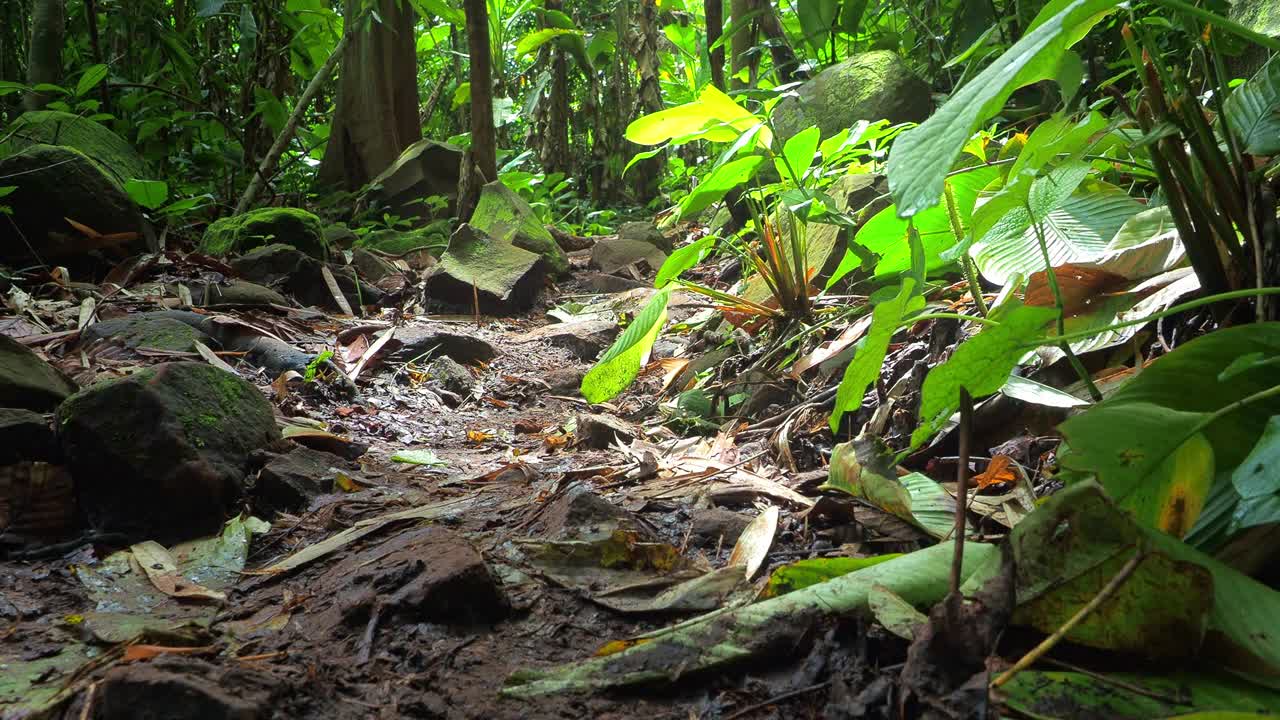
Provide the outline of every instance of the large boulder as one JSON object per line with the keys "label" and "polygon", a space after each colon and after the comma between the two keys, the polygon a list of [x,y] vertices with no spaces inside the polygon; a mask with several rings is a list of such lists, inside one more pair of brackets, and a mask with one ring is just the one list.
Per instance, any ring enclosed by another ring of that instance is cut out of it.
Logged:
{"label": "large boulder", "polygon": [[327,258],[328,252],[324,225],[318,217],[307,211],[295,208],[263,208],[240,215],[221,219],[208,226],[200,243],[200,250],[210,255],[221,256],[243,252],[271,244],[285,244],[296,248],[313,257],[323,259]]}
{"label": "large boulder", "polygon": [[78,389],[74,382],[39,357],[29,348],[0,333],[0,406],[25,409],[42,412],[51,410]]}
{"label": "large boulder", "polygon": [[99,383],[68,398],[54,414],[60,449],[75,479],[81,505],[94,528],[106,532],[120,532],[137,539],[153,539],[166,544],[218,532],[226,517],[236,510],[242,495],[251,453],[280,439],[271,405],[254,386],[238,376],[204,363],[176,362],[142,370],[126,378]]}
{"label": "large boulder", "polygon": [[131,179],[151,179],[156,177],[148,164],[128,142],[98,122],[66,112],[50,110],[24,112],[9,128],[7,144],[17,150],[40,144],[65,146],[76,149],[96,162],[122,184]]}
{"label": "large boulder", "polygon": [[500,181],[494,181],[483,186],[475,211],[470,220],[471,226],[484,233],[542,257],[550,270],[558,274],[567,272],[570,267],[567,256],[525,200]]}
{"label": "large boulder", "polygon": [[[116,179],[99,164],[78,150],[70,147],[36,144],[0,160],[0,176],[4,184],[16,188],[0,202],[12,209],[12,223],[0,223],[0,261],[53,263],[61,260],[82,258],[88,251],[126,245],[142,237],[144,220],[141,211]],[[87,226],[95,235],[77,230],[68,220]]]}
{"label": "large boulder", "polygon": [[434,196],[446,198],[449,202],[448,212],[452,214],[458,186],[463,154],[461,148],[445,143],[424,139],[411,145],[402,152],[398,159],[375,178],[371,184],[375,187],[370,196],[402,215],[427,218],[431,216],[430,209],[422,200]]}
{"label": "large boulder", "polygon": [[863,120],[874,121],[886,119],[891,123],[923,122],[933,110],[930,85],[913,74],[898,55],[889,51],[874,51],[853,55],[841,62],[826,69],[797,89],[798,97],[785,97],[775,108],[771,117],[778,135],[785,139],[811,125],[818,125],[824,139]]}
{"label": "large boulder", "polygon": [[590,266],[606,274],[612,274],[638,263],[643,263],[655,272],[661,267],[667,258],[667,254],[650,242],[643,240],[620,237],[607,237],[600,240],[592,247],[590,255]]}
{"label": "large boulder", "polygon": [[525,310],[532,306],[545,277],[543,257],[520,248],[504,240],[493,237],[465,223],[452,236],[449,247],[429,281],[427,292],[430,297],[453,305],[469,308],[478,300],[480,309],[487,313],[508,314]]}

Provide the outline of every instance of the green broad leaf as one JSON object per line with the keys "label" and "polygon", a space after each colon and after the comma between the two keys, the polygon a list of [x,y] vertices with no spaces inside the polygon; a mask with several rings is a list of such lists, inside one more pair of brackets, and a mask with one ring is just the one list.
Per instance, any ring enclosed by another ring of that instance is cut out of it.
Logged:
{"label": "green broad leaf", "polygon": [[[899,216],[894,205],[876,214],[860,228],[855,236],[855,243],[881,257],[874,271],[879,278],[907,271],[911,268],[910,248],[907,237],[908,222]],[[921,237],[928,272],[938,270],[954,262],[946,256],[957,244],[945,203],[941,203],[912,217],[912,223]],[[968,230],[980,192],[999,176],[999,167],[980,167],[953,176],[947,180],[952,188],[963,229]],[[827,288],[860,265],[860,261],[854,253],[847,252],[839,267],[827,284]]]}
{"label": "green broad leaf", "polygon": [[583,396],[591,403],[599,403],[611,399],[629,387],[647,361],[651,349],[666,321],[669,290],[662,290],[654,295],[626,329],[583,378],[580,388]]}
{"label": "green broad leaf", "polygon": [[1280,522],[1280,476],[1275,471],[1280,465],[1280,416],[1273,416],[1268,422],[1261,438],[1247,457],[1236,469],[1231,478],[1232,483],[1241,498],[1232,518],[1231,533],[1255,526]]}
{"label": "green broad leaf", "polygon": [[77,84],[74,95],[77,97],[82,97],[98,86],[108,76],[108,67],[104,64],[96,64],[87,68],[81,76]]}
{"label": "green broad leaf", "polygon": [[1114,720],[1149,720],[1154,717],[1169,720],[1264,720],[1275,717],[1271,711],[1280,704],[1280,693],[1220,671],[1196,669],[1176,672],[1109,672],[1104,675],[1062,671],[1024,670],[1001,688],[1007,705],[1028,717],[1063,717],[1064,709],[1079,717],[1104,717]]}
{"label": "green broad leaf", "polygon": [[851,35],[855,35],[859,32],[860,26],[869,0],[844,0],[840,10],[840,30],[846,34]]}
{"label": "green broad leaf", "polygon": [[894,592],[882,586],[872,586],[868,596],[868,605],[872,616],[890,632],[909,641],[914,640],[917,628],[928,623],[928,617]]}
{"label": "green broad leaf", "polygon": [[461,9],[461,4],[452,3],[447,0],[411,0],[415,6],[423,16],[435,15],[446,22],[460,27],[465,26],[466,22],[465,12]]}
{"label": "green broad leaf", "polygon": [[1063,197],[1071,178],[1060,178],[1056,185],[1051,179],[1057,175],[1053,172],[1032,184],[1029,200],[1031,212],[1026,206],[1012,208],[991,227],[970,249],[970,254],[982,276],[997,284],[1006,284],[1015,274],[1027,277],[1036,272],[1045,270],[1044,254],[1040,246],[1040,234],[1044,239],[1051,264],[1056,267],[1069,263],[1086,263],[1097,260],[1107,252],[1110,242],[1127,221],[1143,209],[1142,205],[1129,196],[1123,189],[1101,182],[1091,182],[1073,194]]}
{"label": "green broad leaf", "polygon": [[678,218],[686,218],[706,208],[722,199],[728,192],[744,184],[754,176],[765,159],[761,156],[753,155],[732,161],[718,168],[706,178],[688,195],[679,203]]}
{"label": "green broad leaf", "polygon": [[1037,81],[1052,78],[1066,49],[1085,36],[1092,27],[1119,4],[1119,0],[1056,0],[1045,7],[1035,24],[1019,41],[960,89],[932,116],[921,125],[905,132],[896,139],[889,157],[887,171],[891,191],[900,215],[910,217],[938,203],[942,195],[945,176],[952,168],[969,138],[980,124],[997,113],[1014,90]]}
{"label": "green broad leaf", "polygon": [[157,180],[129,179],[125,184],[125,190],[134,201],[139,205],[150,210],[154,210],[162,206],[168,198],[169,189],[166,182]]}
{"label": "green broad leaf", "polygon": [[955,500],[936,482],[921,473],[911,473],[901,478],[897,478],[891,452],[879,438],[863,434],[851,442],[838,444],[833,448],[828,479],[819,489],[840,491],[860,499],[921,529],[935,538],[942,539],[954,530]]}
{"label": "green broad leaf", "polygon": [[515,50],[516,57],[522,57],[534,52],[547,43],[558,38],[566,36],[575,36],[582,37],[582,31],[575,29],[553,28],[544,28],[528,33],[517,42]]}
{"label": "green broad leaf", "polygon": [[815,126],[810,126],[788,139],[784,145],[781,158],[774,158],[775,165],[780,177],[790,179],[794,171],[794,179],[803,185],[804,178],[814,159],[821,137],[821,130]]}
{"label": "green broad leaf", "polygon": [[1225,102],[1225,115],[1232,131],[1240,140],[1247,152],[1254,155],[1265,156],[1280,154],[1280,63],[1274,55],[1256,75],[1234,90]]}
{"label": "green broad leaf", "polygon": [[899,552],[864,558],[838,557],[806,559],[787,564],[774,570],[763,593],[764,598],[776,597],[858,571],[901,556]]}
{"label": "green broad leaf", "polygon": [[[1273,388],[1279,381],[1272,365],[1264,362],[1280,356],[1280,322],[1246,324],[1220,329],[1179,346],[1172,352],[1156,359],[1128,382],[1116,389],[1107,400],[1074,419],[1083,418],[1107,404],[1151,403],[1177,412],[1213,413],[1248,397]],[[1232,470],[1241,464],[1257,444],[1272,416],[1280,414],[1280,398],[1270,397],[1233,409],[1203,429],[1213,448],[1219,470]],[[1252,354],[1261,359],[1253,367],[1235,372],[1224,381],[1220,376],[1238,357]]]}
{"label": "green broad leaf", "polygon": [[0,98],[8,95],[27,91],[27,86],[18,82],[4,80],[0,80]]}
{"label": "green broad leaf", "polygon": [[655,287],[660,289],[677,279],[684,272],[700,263],[713,250],[718,237],[714,235],[707,235],[694,242],[674,250],[658,271],[654,281]]}
{"label": "green broad leaf", "polygon": [[1026,353],[1026,344],[1044,335],[1044,326],[1058,315],[1056,309],[1025,306],[1012,298],[991,314],[990,319],[1001,324],[993,326],[985,326],[974,336],[960,344],[949,359],[929,372],[923,384],[919,426],[912,435],[912,447],[919,447],[947,424],[952,415],[960,409],[960,388],[965,388],[975,400],[999,391],[1006,383],[1019,358]]}
{"label": "green broad leaf", "polygon": [[1109,123],[1101,113],[1091,111],[1081,119],[1059,113],[1038,125],[1030,134],[1009,172],[1009,178],[1019,178],[1025,173],[1036,175],[1048,163],[1063,155],[1073,157],[1085,150],[1097,135],[1105,131]]}
{"label": "green broad leaf", "polygon": [[41,93],[50,94],[69,95],[70,91],[63,87],[55,84],[47,83],[39,83],[31,87],[33,91]]}
{"label": "green broad leaf", "polygon": [[17,190],[17,186],[0,186],[0,198],[3,198],[11,194]]}
{"label": "green broad leaf", "polygon": [[664,150],[666,146],[659,146],[652,149],[636,153],[630,160],[624,168],[622,175],[625,177],[626,173],[637,163],[655,156]]}
{"label": "green broad leaf", "polygon": [[1079,398],[1062,390],[1016,375],[1011,375],[1000,391],[1004,395],[1025,402],[1046,407],[1067,408],[1090,406],[1090,401]]}
{"label": "green broad leaf", "polygon": [[[643,145],[656,145],[678,137],[707,140],[714,142],[732,142],[743,132],[760,123],[760,119],[735,102],[721,91],[709,84],[694,101],[644,116],[632,122],[627,128],[625,135],[629,141]],[[772,134],[766,129],[760,132],[758,136],[760,143],[767,146],[772,142]]]}
{"label": "green broad leaf", "polygon": [[452,98],[451,109],[456,110],[470,102],[471,93],[470,82],[465,82],[459,84],[455,90]]}
{"label": "green broad leaf", "polygon": [[881,302],[874,307],[871,326],[862,345],[845,371],[838,389],[830,421],[833,433],[838,433],[842,417],[845,413],[859,410],[866,390],[879,374],[889,343],[899,324],[909,311],[923,306],[923,299],[918,296],[914,278],[904,278],[898,292],[893,298]]}
{"label": "green broad leaf", "polygon": [[436,455],[432,450],[426,449],[421,449],[417,450],[401,450],[391,456],[390,461],[395,462],[433,467],[443,467],[448,465],[448,463]]}
{"label": "green broad leaf", "polygon": [[797,0],[796,13],[806,41],[817,51],[822,52],[827,50],[826,43],[839,12],[839,0]]}

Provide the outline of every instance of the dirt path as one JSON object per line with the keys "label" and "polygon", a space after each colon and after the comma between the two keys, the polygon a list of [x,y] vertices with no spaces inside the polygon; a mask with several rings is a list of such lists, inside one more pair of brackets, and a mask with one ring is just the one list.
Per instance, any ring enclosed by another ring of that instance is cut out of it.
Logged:
{"label": "dirt path", "polygon": [[[60,558],[0,561],[0,640],[5,658],[20,658],[22,673],[45,667],[15,699],[0,682],[0,716],[22,717],[13,702],[37,692],[54,699],[52,717],[350,718],[769,717],[813,716],[827,699],[823,669],[835,656],[848,660],[850,649],[821,641],[808,661],[770,663],[776,677],[751,680],[749,675],[686,679],[671,667],[672,684],[639,693],[509,700],[499,692],[512,672],[588,658],[610,641],[633,637],[699,613],[620,612],[598,601],[600,586],[645,580],[661,587],[665,570],[633,562],[544,562],[567,548],[599,547],[611,537],[627,548],[666,548],[682,577],[725,566],[736,536],[768,494],[727,485],[716,501],[706,468],[762,469],[776,495],[790,482],[752,448],[682,439],[655,421],[654,398],[661,375],[646,376],[605,413],[636,437],[586,437],[576,418],[591,409],[575,391],[591,348],[525,337],[545,323],[546,302],[531,314],[515,319],[415,318],[396,328],[401,337],[428,330],[479,338],[497,349],[495,358],[471,364],[471,386],[445,390],[416,363],[390,362],[369,370],[358,398],[345,397],[322,380],[282,394],[260,374],[258,383],[283,415],[319,420],[350,443],[302,437],[297,442],[359,456],[343,466],[335,492],[317,497],[303,510],[276,516],[268,533],[252,537],[246,572],[225,588],[226,601],[210,604],[150,593],[144,611],[103,601],[75,567],[95,567],[113,546],[81,545]],[[788,520],[773,550],[775,563],[827,546],[797,520]],[[252,574],[337,536],[369,527],[372,531],[296,568],[273,574]],[[314,339],[354,338],[360,322],[313,319]],[[389,461],[403,450],[431,450],[441,461],[434,467]],[[375,520],[417,507],[437,508],[432,520]],[[701,476],[683,480],[678,460],[684,456],[703,463]],[[130,614],[146,626],[141,633],[115,635]],[[588,288],[571,283],[557,300]],[[634,305],[643,291],[615,296]],[[702,309],[688,301],[684,317]],[[762,702],[781,695],[782,705]]]}

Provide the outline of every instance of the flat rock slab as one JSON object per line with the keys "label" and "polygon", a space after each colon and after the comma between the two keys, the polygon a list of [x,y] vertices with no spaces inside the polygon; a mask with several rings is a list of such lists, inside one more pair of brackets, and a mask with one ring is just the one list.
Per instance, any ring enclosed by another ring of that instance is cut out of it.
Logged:
{"label": "flat rock slab", "polygon": [[590,266],[606,274],[615,273],[637,263],[644,263],[652,270],[658,270],[667,258],[666,254],[648,241],[617,237],[602,239],[594,245],[591,251]]}
{"label": "flat rock slab", "polygon": [[483,186],[475,209],[469,223],[476,229],[490,236],[540,256],[552,271],[559,274],[567,272],[569,265],[567,256],[525,200],[501,181],[497,180]]}
{"label": "flat rock slab", "polygon": [[579,445],[597,449],[611,448],[616,442],[628,443],[638,435],[638,429],[629,423],[608,415],[588,413],[582,413],[576,417],[576,436]]}
{"label": "flat rock slab", "polygon": [[616,322],[605,320],[588,320],[584,321],[551,324],[531,331],[516,337],[515,342],[525,342],[542,341],[556,347],[567,349],[580,360],[589,361],[593,360],[614,341],[620,330]]}
{"label": "flat rock slab", "polygon": [[74,395],[58,408],[55,419],[60,449],[73,474],[83,509],[92,525],[99,530],[170,543],[216,533],[227,516],[238,508],[251,453],[280,439],[272,407],[256,387],[240,377],[204,363],[182,362],[157,365],[121,379],[99,383]]}
{"label": "flat rock slab", "polygon": [[0,406],[29,409],[35,411],[50,411],[78,389],[74,382],[42,359],[31,349],[7,336],[0,334]]}
{"label": "flat rock slab", "polygon": [[575,482],[546,503],[530,526],[530,531],[534,536],[549,540],[574,540],[593,541],[608,539],[617,531],[632,532],[644,540],[656,540],[655,534],[634,514],[600,497],[590,486],[580,482]]}
{"label": "flat rock slab", "polygon": [[191,352],[195,350],[194,341],[207,345],[214,344],[213,340],[206,334],[186,323],[159,313],[142,313],[125,317],[101,321],[86,328],[81,333],[81,346],[86,348],[97,342],[104,340],[131,350],[142,349],[161,350],[179,352]]}
{"label": "flat rock slab", "polygon": [[457,307],[471,309],[477,304],[482,311],[495,314],[512,314],[532,307],[545,278],[545,263],[539,255],[487,234],[465,223],[451,236],[450,245],[428,282],[427,293],[431,298]]}
{"label": "flat rock slab", "polygon": [[663,234],[652,222],[638,221],[622,223],[618,229],[617,236],[623,239],[646,242],[668,254],[673,251],[673,241]]}
{"label": "flat rock slab", "polygon": [[320,593],[334,593],[337,597],[334,609],[343,622],[359,624],[367,622],[372,613],[378,613],[378,625],[424,622],[447,624],[467,624],[494,621],[505,617],[509,610],[508,604],[478,551],[463,536],[435,525],[402,531],[381,543],[349,556],[324,574],[317,585]]}
{"label": "flat rock slab", "polygon": [[398,329],[384,347],[389,359],[395,362],[421,361],[425,357],[447,356],[462,364],[473,364],[489,361],[497,355],[497,350],[487,340],[438,324],[427,324]]}
{"label": "flat rock slab", "polygon": [[139,718],[186,718],[204,720],[253,720],[271,717],[272,675],[250,668],[233,665],[218,667],[192,657],[161,657],[151,662],[118,666],[107,672],[94,694],[93,717],[97,720],[135,720]]}

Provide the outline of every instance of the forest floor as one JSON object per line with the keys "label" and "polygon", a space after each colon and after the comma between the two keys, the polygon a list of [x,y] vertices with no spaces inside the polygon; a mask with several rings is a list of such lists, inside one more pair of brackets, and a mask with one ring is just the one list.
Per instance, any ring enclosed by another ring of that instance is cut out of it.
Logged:
{"label": "forest floor", "polygon": [[[593,410],[576,392],[590,355],[610,343],[580,347],[538,338],[547,311],[570,298],[633,314],[652,291],[641,287],[607,296],[593,291],[580,256],[573,275],[548,291],[532,311],[520,317],[431,316],[401,319],[395,333],[441,332],[478,338],[497,350],[493,358],[472,363],[459,393],[443,392],[414,361],[370,364],[354,397],[325,381],[283,384],[247,365],[239,367],[272,401],[279,417],[323,422],[326,432],[295,432],[294,441],[351,458],[328,469],[338,484],[302,509],[272,517],[269,532],[253,536],[244,569],[219,587],[224,599],[172,597],[134,580],[107,572],[111,543],[82,542],[0,563],[0,666],[11,672],[9,688],[0,681],[0,715],[9,719],[42,708],[55,717],[360,718],[728,718],[807,717],[842,716],[836,698],[904,659],[906,643],[855,619],[807,633],[803,645],[724,675],[683,678],[681,666],[662,668],[674,680],[634,692],[511,698],[501,693],[511,673],[587,659],[611,641],[626,640],[716,608],[731,595],[756,594],[769,568],[797,559],[865,549],[857,521],[808,516],[826,472],[790,473],[769,458],[763,435],[737,439],[732,431],[682,438],[662,424],[656,409],[663,365],[652,366],[626,394]],[[307,352],[338,347],[354,358],[389,324],[278,308],[237,314],[244,321],[270,327]],[[653,598],[676,582],[725,570],[742,529],[768,505],[783,509],[753,563],[763,566],[713,595],[663,606]],[[75,353],[43,345],[51,360],[80,377],[119,375],[133,366],[171,360],[183,353]],[[676,295],[670,305],[675,323],[709,309],[701,299]],[[900,522],[898,542],[876,545],[880,551],[915,547],[922,537]],[[428,449],[438,458],[426,466],[392,462],[393,454]],[[659,340],[655,358],[682,353],[680,337]],[[280,571],[279,563],[310,549],[317,557]],[[414,508],[428,508],[416,517],[396,516]]]}

